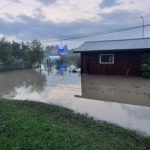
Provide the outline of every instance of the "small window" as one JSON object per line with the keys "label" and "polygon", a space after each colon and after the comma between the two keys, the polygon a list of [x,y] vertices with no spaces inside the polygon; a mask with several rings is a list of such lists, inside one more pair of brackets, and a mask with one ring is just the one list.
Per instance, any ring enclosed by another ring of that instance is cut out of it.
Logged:
{"label": "small window", "polygon": [[114,64],[114,54],[100,54],[100,64]]}

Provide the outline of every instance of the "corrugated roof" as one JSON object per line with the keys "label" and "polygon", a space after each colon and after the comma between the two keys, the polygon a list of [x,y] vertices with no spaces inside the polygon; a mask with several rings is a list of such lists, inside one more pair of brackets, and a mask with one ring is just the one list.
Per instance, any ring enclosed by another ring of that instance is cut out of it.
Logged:
{"label": "corrugated roof", "polygon": [[115,40],[99,41],[89,41],[85,42],[78,48],[73,52],[80,52],[97,51],[106,51],[104,50],[113,51],[117,51],[122,50],[120,51],[126,50],[147,49],[149,49],[150,51],[150,38],[139,38],[135,39],[129,39]]}

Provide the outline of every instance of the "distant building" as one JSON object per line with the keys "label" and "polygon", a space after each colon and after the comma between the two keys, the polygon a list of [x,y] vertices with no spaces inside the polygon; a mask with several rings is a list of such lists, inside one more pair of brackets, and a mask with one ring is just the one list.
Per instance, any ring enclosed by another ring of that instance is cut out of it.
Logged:
{"label": "distant building", "polygon": [[46,46],[45,51],[45,57],[54,56],[58,55],[59,46],[57,45],[53,46]]}
{"label": "distant building", "polygon": [[53,46],[51,50],[51,55],[58,55],[58,52],[59,46]]}
{"label": "distant building", "polygon": [[51,52],[51,46],[46,46],[45,51],[45,57],[46,57],[50,56]]}
{"label": "distant building", "polygon": [[56,55],[60,56],[64,54],[67,54],[68,52],[68,46],[66,45],[62,47],[61,47],[57,45],[53,46],[46,46],[45,51],[45,57],[52,56],[58,56]]}

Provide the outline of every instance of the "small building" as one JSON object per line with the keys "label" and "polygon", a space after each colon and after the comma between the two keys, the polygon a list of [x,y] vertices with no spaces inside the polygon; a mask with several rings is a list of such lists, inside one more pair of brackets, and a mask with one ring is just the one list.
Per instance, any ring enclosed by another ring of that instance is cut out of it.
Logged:
{"label": "small building", "polygon": [[112,75],[133,76],[140,76],[142,75],[141,70],[141,62],[144,54],[150,54],[150,38],[140,38],[138,39],[133,39],[119,40],[99,41],[92,41],[86,42],[79,47],[79,48],[75,50],[75,53],[81,53],[81,63],[82,73],[85,74],[91,74],[108,75]]}
{"label": "small building", "polygon": [[86,42],[74,51],[76,53],[81,53],[81,72],[82,92],[82,96],[86,98],[110,101],[126,103],[139,105],[150,106],[150,80],[143,79],[142,76],[141,66],[144,55],[150,54],[150,38],[138,38],[136,39],[110,40],[104,41],[90,41]]}

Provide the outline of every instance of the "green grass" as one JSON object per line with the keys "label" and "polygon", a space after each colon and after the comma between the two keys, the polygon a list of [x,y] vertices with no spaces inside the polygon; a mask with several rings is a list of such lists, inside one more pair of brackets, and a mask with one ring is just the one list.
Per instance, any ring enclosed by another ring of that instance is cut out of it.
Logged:
{"label": "green grass", "polygon": [[13,101],[2,99],[0,101],[0,150],[102,150],[150,150],[150,138],[146,138],[142,137],[131,131],[118,127],[114,125],[98,121],[94,121],[93,119],[83,115],[73,113],[73,111],[63,108],[56,106],[35,102],[23,101]]}

